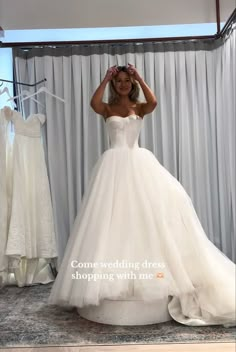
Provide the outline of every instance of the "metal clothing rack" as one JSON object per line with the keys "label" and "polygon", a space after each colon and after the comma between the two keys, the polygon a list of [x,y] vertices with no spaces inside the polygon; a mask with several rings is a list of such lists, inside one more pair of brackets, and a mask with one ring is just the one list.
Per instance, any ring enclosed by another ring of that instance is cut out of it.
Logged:
{"label": "metal clothing rack", "polygon": [[[1,79],[0,77],[0,82],[6,82],[15,84],[20,85],[28,86],[33,87],[37,85],[46,81],[48,80],[45,78],[39,81],[32,84],[20,82],[9,80]],[[0,86],[2,85],[1,83]]]}

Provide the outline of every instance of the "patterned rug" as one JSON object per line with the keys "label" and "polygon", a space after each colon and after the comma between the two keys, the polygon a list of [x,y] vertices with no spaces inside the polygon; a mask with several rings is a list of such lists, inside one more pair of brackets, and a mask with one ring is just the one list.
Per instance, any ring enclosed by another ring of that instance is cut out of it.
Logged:
{"label": "patterned rug", "polygon": [[116,326],[100,324],[88,321],[80,317],[75,310],[66,310],[59,307],[47,305],[47,300],[52,284],[20,288],[13,286],[4,287],[0,292],[0,347],[63,346],[105,345],[126,344],[149,344],[184,343],[235,342],[236,334],[234,328],[225,328],[220,326],[198,327],[190,327],[181,325],[174,321],[158,324],[143,326]]}

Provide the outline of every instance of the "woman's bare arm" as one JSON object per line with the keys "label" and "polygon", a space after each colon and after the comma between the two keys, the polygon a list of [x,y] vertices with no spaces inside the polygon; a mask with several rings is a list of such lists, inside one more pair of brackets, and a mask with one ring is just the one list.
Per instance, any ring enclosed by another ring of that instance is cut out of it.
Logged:
{"label": "woman's bare arm", "polygon": [[146,103],[141,103],[140,106],[140,110],[139,114],[143,116],[150,113],[154,110],[157,105],[157,100],[154,94],[150,88],[142,78],[139,74],[134,66],[129,64],[128,69],[129,73],[134,76],[135,80],[137,80],[139,83],[141,87],[145,97],[146,101]]}
{"label": "woman's bare arm", "polygon": [[103,80],[99,86],[96,90],[91,99],[91,100],[90,104],[94,111],[99,114],[105,117],[106,117],[108,104],[104,103],[103,101],[103,97],[105,89],[107,84],[113,77],[117,72],[115,66],[113,66],[107,70],[107,72]]}

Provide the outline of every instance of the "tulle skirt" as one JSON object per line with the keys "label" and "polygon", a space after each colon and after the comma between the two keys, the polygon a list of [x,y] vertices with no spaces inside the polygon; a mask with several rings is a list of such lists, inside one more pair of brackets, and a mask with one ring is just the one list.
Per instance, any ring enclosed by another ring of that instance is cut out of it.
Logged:
{"label": "tulle skirt", "polygon": [[219,251],[207,237],[200,223],[190,198],[182,186],[159,162],[149,150],[139,147],[134,149],[116,148],[107,150],[96,163],[70,236],[63,261],[49,299],[50,304],[81,307],[89,305],[98,305],[104,299],[141,299],[147,302],[154,302],[168,296],[172,297],[168,307],[170,315],[178,322],[189,325],[199,325],[222,324],[230,326],[235,324],[235,264]]}

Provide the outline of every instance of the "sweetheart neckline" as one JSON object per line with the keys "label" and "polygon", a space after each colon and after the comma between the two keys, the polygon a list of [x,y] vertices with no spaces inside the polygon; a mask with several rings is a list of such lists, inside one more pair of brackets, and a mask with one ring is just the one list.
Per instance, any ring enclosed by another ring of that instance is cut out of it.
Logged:
{"label": "sweetheart neckline", "polygon": [[108,120],[113,117],[118,117],[124,119],[126,119],[132,116],[134,116],[138,119],[143,119],[141,117],[135,114],[130,114],[132,115],[129,115],[125,117],[124,117],[117,115],[112,115],[108,117],[105,119],[105,124],[107,121]]}

